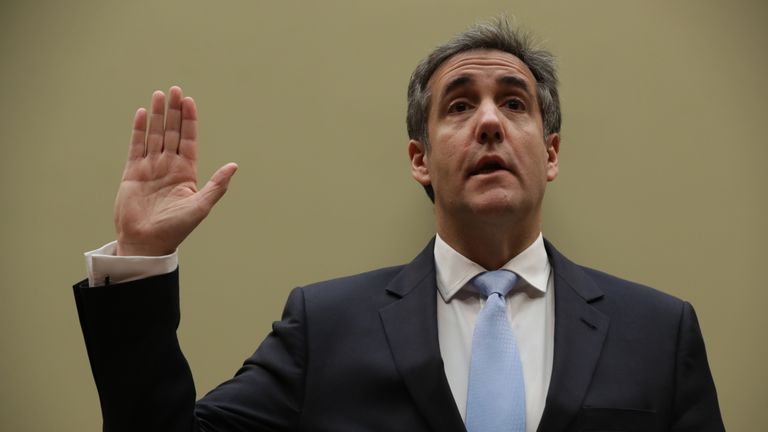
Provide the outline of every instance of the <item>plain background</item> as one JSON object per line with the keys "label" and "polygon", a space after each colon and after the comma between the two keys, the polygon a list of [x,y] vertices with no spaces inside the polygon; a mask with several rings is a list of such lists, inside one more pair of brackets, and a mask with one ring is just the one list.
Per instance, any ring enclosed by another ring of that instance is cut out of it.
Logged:
{"label": "plain background", "polygon": [[7,431],[99,431],[99,406],[69,286],[84,276],[83,253],[113,239],[112,206],[126,151],[133,112],[148,103],[151,91],[179,84],[198,101],[201,123],[201,182],[223,163],[236,160],[241,166],[226,197],[181,248],[182,306],[181,343],[194,372],[200,396],[230,376],[263,339],[292,286],[410,260],[433,235],[432,208],[420,187],[410,177],[406,153],[405,90],[412,69],[432,48],[476,21],[506,12],[559,57],[564,120],[560,176],[547,191],[544,234],[574,261],[658,288],[691,301],[698,311],[727,427],[731,431],[754,431],[768,424],[766,282],[761,272],[768,258],[767,146],[765,137],[768,54],[768,5],[760,1],[568,1],[546,2],[482,1],[228,1],[210,2],[158,1],[3,1],[0,5],[0,200],[0,425]]}

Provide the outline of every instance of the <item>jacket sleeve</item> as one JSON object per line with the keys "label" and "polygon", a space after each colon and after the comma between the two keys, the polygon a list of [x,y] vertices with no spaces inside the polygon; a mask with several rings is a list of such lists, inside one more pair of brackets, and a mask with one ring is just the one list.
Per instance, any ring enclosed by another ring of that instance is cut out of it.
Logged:
{"label": "jacket sleeve", "polygon": [[707,359],[703,338],[694,309],[689,303],[684,302],[678,334],[675,381],[675,392],[671,430],[675,432],[720,432],[725,431],[720,411],[715,387]]}
{"label": "jacket sleeve", "polygon": [[273,330],[256,352],[232,379],[219,386],[196,404],[194,383],[190,369],[181,351],[176,334],[180,319],[178,277],[178,269],[171,273],[131,282],[95,288],[82,281],[74,286],[74,293],[84,339],[101,404],[104,431],[113,432],[127,431],[200,432],[227,431],[274,431],[293,430],[298,421],[303,387],[304,353],[305,346],[302,320],[304,315],[302,290],[296,289],[291,295],[281,321],[273,324]]}

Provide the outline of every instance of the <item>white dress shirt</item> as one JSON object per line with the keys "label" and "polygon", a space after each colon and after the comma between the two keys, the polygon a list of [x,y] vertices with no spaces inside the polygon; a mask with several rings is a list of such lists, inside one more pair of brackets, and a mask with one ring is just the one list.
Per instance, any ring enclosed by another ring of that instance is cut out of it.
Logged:
{"label": "white dress shirt", "polygon": [[[554,294],[552,273],[541,234],[532,244],[502,267],[516,272],[522,281],[506,296],[507,311],[519,347],[525,384],[526,414],[526,432],[535,432],[542,415],[552,370],[554,335]],[[457,252],[437,235],[434,252],[436,266],[437,300],[437,319],[440,350],[450,388],[462,418],[466,420],[466,407],[470,354],[475,321],[485,300],[466,285],[473,277],[487,270]],[[178,265],[177,252],[160,257],[115,257],[116,241],[85,254],[89,286],[103,286],[108,276],[111,283],[120,283],[172,272]]]}
{"label": "white dress shirt", "polygon": [[89,286],[93,287],[104,286],[108,276],[110,283],[122,283],[168,273],[174,270],[178,265],[177,251],[165,256],[115,256],[117,243],[113,241],[97,249],[85,253],[86,264]]}
{"label": "white dress shirt", "polygon": [[[516,272],[522,281],[506,296],[507,311],[520,352],[525,386],[526,418],[526,432],[535,432],[541,420],[552,370],[554,338],[554,294],[552,270],[544,247],[543,236],[539,236],[529,247],[505,264],[502,268]],[[463,256],[448,245],[437,235],[434,252],[436,268],[437,296],[437,319],[440,350],[449,384],[462,418],[466,421],[466,406],[472,337],[476,319],[486,299],[466,285],[472,278],[486,269]]]}

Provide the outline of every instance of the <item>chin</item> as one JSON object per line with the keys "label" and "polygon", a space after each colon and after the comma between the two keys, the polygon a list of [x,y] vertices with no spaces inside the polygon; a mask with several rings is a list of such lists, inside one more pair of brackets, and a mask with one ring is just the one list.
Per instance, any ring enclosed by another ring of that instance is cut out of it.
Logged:
{"label": "chin", "polygon": [[502,193],[490,193],[476,198],[470,203],[470,207],[473,213],[480,215],[513,215],[521,210],[521,203],[516,200],[507,192]]}
{"label": "chin", "polygon": [[483,193],[473,196],[468,202],[471,213],[478,216],[499,217],[506,221],[513,220],[526,220],[531,214],[536,212],[537,205],[535,200],[531,200],[529,196],[518,193],[520,191],[499,188],[485,191]]}
{"label": "chin", "polygon": [[484,203],[481,205],[476,205],[472,206],[472,212],[475,216],[484,217],[502,218],[506,219],[515,217],[513,216],[520,212],[515,207],[501,203]]}

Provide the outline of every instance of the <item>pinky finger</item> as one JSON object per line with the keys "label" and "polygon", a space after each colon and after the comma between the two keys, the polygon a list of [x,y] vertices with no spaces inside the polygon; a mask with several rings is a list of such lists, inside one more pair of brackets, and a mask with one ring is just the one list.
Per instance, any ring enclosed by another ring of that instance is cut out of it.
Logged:
{"label": "pinky finger", "polygon": [[136,112],[134,117],[132,133],[129,148],[129,153],[128,158],[131,160],[142,158],[145,154],[145,139],[147,127],[147,113],[145,108],[139,108]]}

